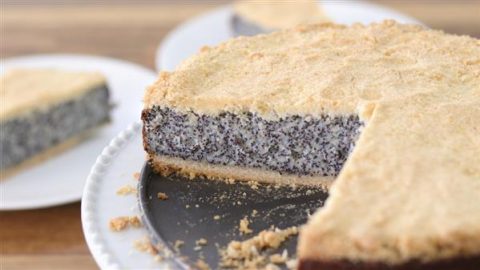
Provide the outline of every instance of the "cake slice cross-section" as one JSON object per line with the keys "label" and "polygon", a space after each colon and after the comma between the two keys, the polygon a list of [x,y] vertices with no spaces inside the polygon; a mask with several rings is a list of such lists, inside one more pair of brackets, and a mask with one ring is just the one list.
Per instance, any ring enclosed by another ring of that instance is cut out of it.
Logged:
{"label": "cake slice cross-section", "polygon": [[240,37],[211,48],[206,47],[183,63],[174,72],[162,72],[158,80],[146,90],[143,114],[143,143],[152,165],[159,173],[177,172],[190,176],[200,175],[212,178],[229,178],[279,183],[320,185],[329,189],[330,197],[300,232],[298,251],[300,269],[477,269],[480,264],[480,154],[480,40],[471,37],[451,35],[417,26],[387,21],[378,24],[345,26],[330,24],[310,25],[252,37]]}
{"label": "cake slice cross-section", "polygon": [[0,144],[2,157],[1,162],[2,177],[8,176],[22,168],[32,165],[79,142],[90,130],[108,121],[110,108],[109,101],[109,93],[105,77],[99,73],[93,72],[83,72],[65,71],[50,69],[15,69],[6,72],[1,78],[2,88],[2,106],[0,116],[0,127],[2,135],[0,139]]}

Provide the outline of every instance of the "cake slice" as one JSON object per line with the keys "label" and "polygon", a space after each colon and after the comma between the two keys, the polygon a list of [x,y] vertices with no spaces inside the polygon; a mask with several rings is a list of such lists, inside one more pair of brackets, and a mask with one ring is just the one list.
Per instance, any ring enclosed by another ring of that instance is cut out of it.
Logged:
{"label": "cake slice", "polygon": [[234,32],[238,35],[247,35],[247,36],[295,27],[301,24],[322,23],[330,21],[323,11],[321,3],[317,0],[276,1],[270,0],[257,1],[247,0],[236,0],[233,5],[234,16],[232,18],[232,24]]}
{"label": "cake slice", "polygon": [[1,162],[2,178],[15,172],[20,168],[37,162],[78,142],[86,132],[97,126],[108,121],[110,108],[108,87],[104,76],[94,72],[74,72],[49,69],[14,69],[6,72],[1,78],[1,94],[3,103],[0,114],[0,128],[2,132],[0,143],[2,157]]}
{"label": "cake slice", "polygon": [[480,125],[480,41],[471,37],[451,35],[417,26],[386,21],[365,26],[357,24],[349,27],[330,24],[310,25],[253,37],[240,37],[211,48],[206,47],[171,73],[163,72],[157,82],[147,89],[142,117],[144,146],[153,167],[160,173],[177,172],[191,176],[200,175],[212,178],[229,178],[280,183],[320,185],[331,189],[331,196],[301,232],[298,252],[301,269],[459,269],[455,263],[469,269],[478,265],[480,256]]}

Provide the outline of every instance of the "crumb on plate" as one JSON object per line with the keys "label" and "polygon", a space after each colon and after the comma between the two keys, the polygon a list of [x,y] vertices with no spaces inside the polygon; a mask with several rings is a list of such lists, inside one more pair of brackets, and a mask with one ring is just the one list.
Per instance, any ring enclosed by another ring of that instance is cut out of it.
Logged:
{"label": "crumb on plate", "polygon": [[124,185],[117,190],[116,194],[118,195],[122,195],[122,196],[131,194],[135,194],[137,191],[138,190],[134,187],[130,185]]}
{"label": "crumb on plate", "polygon": [[136,228],[141,227],[141,223],[139,218],[136,216],[122,216],[120,217],[112,218],[109,223],[109,227],[111,231],[117,232],[122,231],[126,229],[131,226]]}
{"label": "crumb on plate", "polygon": [[[244,241],[231,241],[226,248],[220,251],[221,259],[219,264],[223,267],[230,267],[244,269],[253,269],[266,268],[268,264],[273,266],[268,266],[272,269],[276,269],[269,256],[262,255],[262,251],[269,249],[276,249],[290,236],[298,234],[298,228],[294,226],[282,230],[277,228],[272,228],[268,230],[264,230],[255,236]],[[285,260],[287,264],[287,260],[288,254],[285,250],[282,255],[272,257],[274,261],[280,261],[276,259]]]}
{"label": "crumb on plate", "polygon": [[198,269],[203,270],[210,270],[210,267],[209,266],[204,260],[200,259],[198,260],[197,260],[196,264],[195,264]]}
{"label": "crumb on plate", "polygon": [[169,198],[167,194],[162,192],[158,192],[157,194],[157,198],[163,201],[163,200],[167,200]]}
{"label": "crumb on plate", "polygon": [[152,255],[158,255],[159,251],[150,241],[148,238],[143,239],[137,240],[134,243],[134,248],[139,251],[142,252],[148,253]]}
{"label": "crumb on plate", "polygon": [[247,217],[245,216],[244,218],[240,220],[239,231],[243,234],[247,234],[252,233],[252,231],[249,227],[250,222],[249,221]]}

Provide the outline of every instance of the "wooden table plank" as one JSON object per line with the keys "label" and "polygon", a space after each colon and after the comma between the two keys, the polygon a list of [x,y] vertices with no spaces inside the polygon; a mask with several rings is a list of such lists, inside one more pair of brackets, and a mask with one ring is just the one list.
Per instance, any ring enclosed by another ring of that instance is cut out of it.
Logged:
{"label": "wooden table plank", "polygon": [[98,268],[95,262],[92,257],[88,253],[83,255],[67,255],[69,256],[61,255],[10,255],[2,258],[2,269],[9,270],[23,270],[27,269],[46,270],[52,270],[59,269],[57,270],[74,269],[96,269]]}
{"label": "wooden table plank", "polygon": [[3,254],[35,254],[39,253],[46,254],[85,254],[90,253],[84,244],[84,239],[81,227],[80,216],[80,202],[46,209],[19,211],[14,211],[0,212],[0,224],[2,229],[0,231],[0,240],[5,250],[2,251]]}
{"label": "wooden table plank", "polygon": [[[5,0],[2,3],[1,17],[2,27],[1,58],[38,53],[72,53],[93,54],[124,59],[154,68],[154,57],[157,46],[169,30],[185,20],[229,1],[204,1],[182,0],[178,1],[144,0],[133,1],[123,0],[116,1],[112,0],[95,1],[91,0],[47,0],[29,1]],[[79,202],[68,205],[41,210],[0,212],[0,269],[93,269],[97,268],[85,244],[81,227]],[[432,28],[441,29],[451,33],[472,35],[480,38],[480,0],[448,1],[407,1],[389,0],[387,1],[374,1],[397,9],[417,18]]]}

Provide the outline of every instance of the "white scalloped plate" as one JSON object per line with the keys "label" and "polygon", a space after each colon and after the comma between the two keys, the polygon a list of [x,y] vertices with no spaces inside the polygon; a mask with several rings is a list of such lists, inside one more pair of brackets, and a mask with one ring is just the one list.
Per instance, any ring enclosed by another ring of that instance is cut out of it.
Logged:
{"label": "white scalloped plate", "polygon": [[[198,52],[201,47],[207,45],[216,45],[228,39],[233,37],[231,26],[231,18],[233,14],[231,6],[225,6],[213,10],[207,13],[194,18],[182,24],[169,33],[159,46],[156,55],[156,66],[157,70],[174,70],[176,66],[188,57]],[[394,10],[364,1],[322,1],[322,7],[329,18],[336,23],[347,24],[358,22],[366,24],[381,21],[387,19],[394,19],[403,23],[408,23],[421,24],[418,20]]]}
{"label": "white scalloped plate", "polygon": [[142,100],[145,87],[153,82],[156,76],[154,72],[148,69],[132,63],[120,60],[102,57],[79,55],[71,55],[55,54],[53,55],[37,55],[13,58],[1,61],[1,72],[13,68],[56,68],[64,70],[76,70],[99,71],[105,75],[110,89],[111,100],[114,105],[111,115],[111,122],[98,129],[85,141],[37,165],[27,169],[0,182],[0,210],[15,210],[41,208],[77,201],[81,198],[87,174],[99,151],[117,134],[129,124],[139,119],[142,107]]}
{"label": "white scalloped plate", "polygon": [[147,231],[143,228],[128,229],[120,232],[111,232],[108,225],[111,219],[120,216],[127,216],[140,215],[136,195],[119,196],[115,193],[121,186],[130,185],[136,187],[138,180],[134,179],[133,174],[140,171],[145,161],[145,155],[142,144],[140,123],[134,123],[112,140],[109,145],[105,147],[93,166],[87,179],[82,199],[82,225],[87,244],[95,260],[101,269],[161,269],[167,267],[165,263],[156,262],[152,255],[140,252],[134,248],[134,242],[143,238],[148,235]]}

